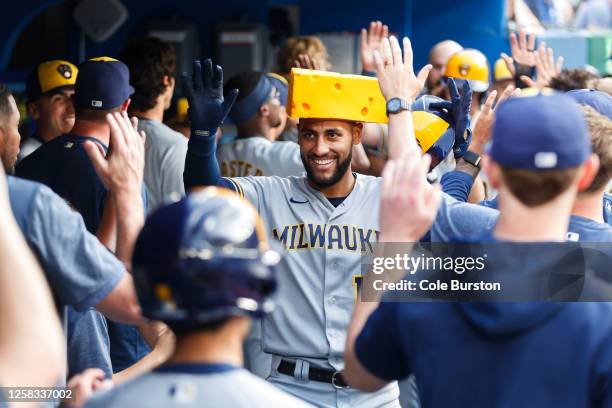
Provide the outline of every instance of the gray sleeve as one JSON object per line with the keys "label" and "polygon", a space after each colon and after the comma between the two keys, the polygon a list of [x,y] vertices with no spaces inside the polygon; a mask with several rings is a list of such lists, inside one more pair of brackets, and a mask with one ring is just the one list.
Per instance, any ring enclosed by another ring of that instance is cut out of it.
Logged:
{"label": "gray sleeve", "polygon": [[449,242],[468,239],[472,239],[481,236],[494,227],[498,215],[498,211],[478,205],[471,204],[458,201],[446,194],[442,193],[442,200],[435,220],[431,229],[431,242]]}
{"label": "gray sleeve", "polygon": [[110,342],[108,333],[106,320],[102,314],[93,309],[90,309],[84,312],[77,312],[68,306],[68,330],[67,337],[68,341],[67,354],[69,377],[80,373],[86,369],[91,368],[98,368],[103,370],[106,378],[112,379],[113,370],[110,355]]}
{"label": "gray sleeve", "polygon": [[262,205],[264,200],[273,202],[280,198],[276,196],[279,194],[280,189],[276,190],[273,186],[280,178],[278,177],[250,176],[246,177],[228,178],[236,187],[235,191],[241,196],[249,201],[254,205],[258,212],[262,213]]}
{"label": "gray sleeve", "polygon": [[173,146],[165,152],[159,164],[161,172],[161,180],[159,180],[161,187],[161,192],[163,200],[167,200],[174,194],[179,194],[182,198],[185,194],[183,175],[187,148],[187,144],[185,140],[177,140]]}
{"label": "gray sleeve", "polygon": [[34,198],[31,208],[31,218],[25,233],[27,240],[35,251],[51,286],[61,303],[73,306],[77,310],[82,311],[97,304],[112,291],[121,279],[125,271],[123,264],[87,230],[80,214],[71,210],[61,198],[46,187],[41,187]]}
{"label": "gray sleeve", "polygon": [[305,170],[301,159],[299,145],[292,142],[276,142],[272,143],[269,151],[268,160],[276,166],[274,174],[281,177],[298,176],[302,174]]}

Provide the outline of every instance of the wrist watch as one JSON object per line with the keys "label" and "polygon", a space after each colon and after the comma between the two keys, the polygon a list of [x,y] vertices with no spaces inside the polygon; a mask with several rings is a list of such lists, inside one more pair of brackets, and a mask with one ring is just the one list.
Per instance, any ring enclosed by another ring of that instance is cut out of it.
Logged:
{"label": "wrist watch", "polygon": [[470,164],[479,169],[481,169],[481,157],[477,154],[473,152],[468,150],[463,156],[463,160]]}
{"label": "wrist watch", "polygon": [[411,111],[411,105],[406,100],[396,97],[395,97],[388,100],[386,104],[386,111],[387,115],[392,114],[396,114],[402,111]]}

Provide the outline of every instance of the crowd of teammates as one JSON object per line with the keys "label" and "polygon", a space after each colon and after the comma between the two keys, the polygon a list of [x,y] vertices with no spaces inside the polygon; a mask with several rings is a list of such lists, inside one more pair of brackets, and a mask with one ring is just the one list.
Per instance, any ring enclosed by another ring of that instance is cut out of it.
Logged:
{"label": "crowd of teammates", "polygon": [[[173,98],[177,76],[174,48],[156,37],[132,40],[115,58],[95,57],[78,65],[59,60],[41,62],[27,79],[27,112],[36,130],[22,143],[18,129],[20,114],[10,90],[0,83],[0,156],[3,170],[0,176],[0,269],[2,361],[0,383],[4,387],[67,386],[73,396],[60,403],[71,407],[194,406],[442,407],[451,406],[609,406],[612,402],[612,302],[510,303],[393,302],[383,297],[356,303],[353,277],[362,274],[362,255],[376,253],[376,243],[414,242],[546,243],[567,241],[606,244],[612,243],[612,81],[581,69],[567,70],[546,44],[523,32],[510,34],[511,53],[490,64],[481,52],[447,40],[432,46],[428,65],[415,72],[410,40],[390,36],[388,27],[377,20],[361,31],[362,77],[348,79],[333,72],[325,46],[317,37],[291,37],[279,52],[277,73],[246,71],[224,80],[222,68],[209,59],[193,62],[193,75],[183,75],[182,115],[163,123]],[[340,90],[357,99],[361,89],[377,90],[367,110],[329,103]],[[535,253],[501,271],[510,274],[518,267],[537,272],[549,266]],[[329,74],[339,81],[333,89],[309,91],[297,84],[299,76],[314,83]],[[225,121],[235,126],[236,135],[221,134]],[[606,270],[601,270],[601,286],[608,301]]]}

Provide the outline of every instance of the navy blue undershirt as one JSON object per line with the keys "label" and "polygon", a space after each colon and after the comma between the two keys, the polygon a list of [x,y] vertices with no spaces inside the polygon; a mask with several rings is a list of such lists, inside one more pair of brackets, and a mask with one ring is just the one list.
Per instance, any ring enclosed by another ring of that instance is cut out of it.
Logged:
{"label": "navy blue undershirt", "polygon": [[227,364],[192,363],[170,363],[158,367],[153,371],[164,373],[176,373],[199,374],[209,374],[229,372],[230,371],[239,369],[239,367],[233,365]]}

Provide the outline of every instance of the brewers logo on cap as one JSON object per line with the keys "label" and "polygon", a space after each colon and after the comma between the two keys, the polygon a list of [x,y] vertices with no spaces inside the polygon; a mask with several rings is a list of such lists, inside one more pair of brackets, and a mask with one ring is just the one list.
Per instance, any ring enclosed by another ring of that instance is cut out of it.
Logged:
{"label": "brewers logo on cap", "polygon": [[26,89],[28,98],[31,102],[42,95],[60,88],[75,85],[78,69],[76,66],[67,61],[59,60],[54,60],[41,63],[31,72],[27,80]]}
{"label": "brewers logo on cap", "polygon": [[461,76],[467,77],[469,73],[470,69],[470,65],[466,64],[462,64],[459,68],[459,73],[460,71]]}
{"label": "brewers logo on cap", "polygon": [[61,64],[57,66],[57,70],[63,77],[67,79],[71,79],[73,75],[73,71],[70,65],[66,64]]}

